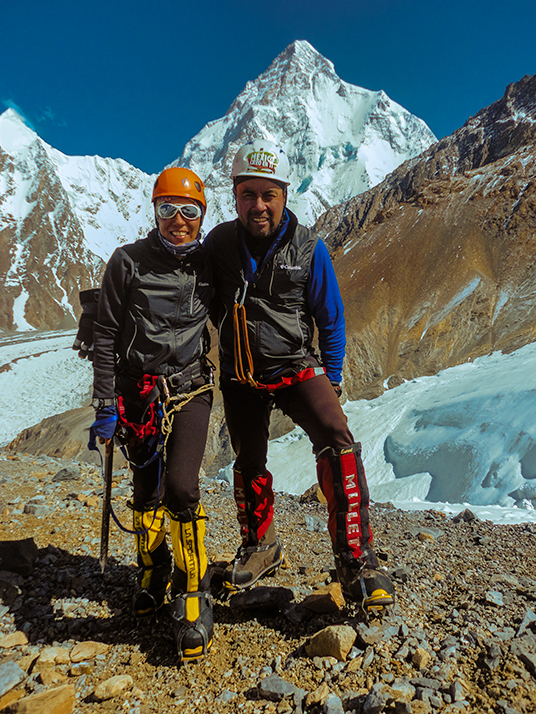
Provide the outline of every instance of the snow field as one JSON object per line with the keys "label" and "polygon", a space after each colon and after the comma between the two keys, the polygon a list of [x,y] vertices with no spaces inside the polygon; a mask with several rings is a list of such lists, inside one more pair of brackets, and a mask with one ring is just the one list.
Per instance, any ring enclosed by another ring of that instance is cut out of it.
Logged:
{"label": "snow field", "polygon": [[[434,376],[419,378],[388,391],[375,400],[348,402],[343,407],[356,440],[362,441],[364,462],[372,500],[392,503],[407,510],[432,508],[451,514],[468,507],[480,518],[506,523],[536,521],[536,437],[536,342],[508,355],[496,353],[441,372]],[[75,330],[46,333],[19,333],[0,336],[0,446],[4,446],[23,430],[47,417],[89,403],[93,368],[71,349]],[[275,490],[299,495],[316,481],[315,461],[308,438],[301,429],[297,428],[269,444],[268,467],[273,474]],[[224,478],[232,479],[231,463],[219,475]],[[507,494],[517,490],[517,502]]]}

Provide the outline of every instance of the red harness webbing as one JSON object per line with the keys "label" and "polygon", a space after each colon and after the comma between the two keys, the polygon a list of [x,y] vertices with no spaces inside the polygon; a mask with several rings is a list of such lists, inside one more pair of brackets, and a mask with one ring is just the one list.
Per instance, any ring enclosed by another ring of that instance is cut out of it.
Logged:
{"label": "red harness webbing", "polygon": [[255,389],[265,389],[268,391],[275,391],[278,389],[294,385],[325,373],[325,369],[320,367],[316,368],[312,367],[308,367],[289,377],[282,377],[279,382],[272,384],[265,384],[260,382],[256,382]]}
{"label": "red harness webbing", "polygon": [[[128,421],[126,417],[126,413],[123,396],[119,395],[118,400],[119,424],[134,432],[134,439],[142,441],[148,437],[160,434],[160,425],[154,399],[147,407],[146,412],[147,418],[143,424]],[[140,388],[140,396],[142,399],[147,397],[154,388],[158,379],[158,375],[144,375],[142,381],[137,383]]]}

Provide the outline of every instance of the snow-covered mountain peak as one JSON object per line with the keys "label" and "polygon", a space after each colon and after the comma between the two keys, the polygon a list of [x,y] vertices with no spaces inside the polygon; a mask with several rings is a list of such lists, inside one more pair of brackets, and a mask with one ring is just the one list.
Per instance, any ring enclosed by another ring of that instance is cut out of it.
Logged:
{"label": "snow-covered mountain peak", "polygon": [[188,166],[206,180],[209,208],[205,225],[209,228],[218,222],[234,217],[234,207],[230,190],[230,172],[233,156],[239,147],[252,138],[269,139],[281,145],[288,154],[291,165],[291,183],[289,191],[289,203],[303,223],[310,224],[329,206],[338,204],[375,185],[404,160],[417,155],[434,143],[436,139],[425,123],[394,102],[382,91],[370,91],[343,81],[336,73],[333,64],[319,53],[307,41],[296,41],[285,49],[257,79],[249,81],[223,117],[206,125],[186,146],[182,155],[172,165]]}
{"label": "snow-covered mountain peak", "polygon": [[3,242],[3,261],[0,267],[0,303],[3,307],[0,317],[0,329],[26,329],[59,326],[67,318],[73,323],[78,307],[78,291],[98,282],[103,264],[118,244],[135,240],[145,235],[153,220],[150,202],[150,195],[153,179],[124,161],[88,156],[68,156],[48,145],[28,126],[16,111],[8,109],[0,117],[0,238]]}
{"label": "snow-covered mountain peak", "polygon": [[4,111],[0,116],[0,149],[11,155],[29,147],[32,144],[39,139],[38,135],[28,126],[21,115],[11,108]]}
{"label": "snow-covered mountain peak", "polygon": [[318,75],[323,73],[336,83],[341,81],[335,73],[334,64],[324,57],[308,42],[296,40],[280,53],[265,71],[255,81],[248,81],[244,89],[234,101],[228,111],[227,115],[240,111],[254,99],[261,105],[272,105],[288,95],[295,97],[299,100],[301,93],[311,91]]}

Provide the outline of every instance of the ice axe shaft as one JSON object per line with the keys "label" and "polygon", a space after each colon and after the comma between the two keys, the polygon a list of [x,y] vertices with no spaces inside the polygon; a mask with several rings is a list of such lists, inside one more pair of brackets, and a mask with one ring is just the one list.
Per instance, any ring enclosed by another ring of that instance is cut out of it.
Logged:
{"label": "ice axe shaft", "polygon": [[111,503],[112,480],[113,470],[113,438],[105,441],[104,479],[104,487],[102,511],[100,556],[99,560],[101,567],[101,572],[104,573],[105,568],[108,557],[109,531]]}

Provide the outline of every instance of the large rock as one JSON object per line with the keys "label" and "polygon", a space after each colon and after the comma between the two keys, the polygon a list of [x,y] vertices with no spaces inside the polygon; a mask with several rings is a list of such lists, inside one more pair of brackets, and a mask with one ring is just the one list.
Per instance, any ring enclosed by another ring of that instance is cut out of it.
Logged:
{"label": "large rock", "polygon": [[106,653],[110,649],[110,645],[101,642],[89,641],[81,642],[74,646],[70,652],[70,660],[74,663],[78,663],[87,660],[92,659],[98,655]]}
{"label": "large rock", "polygon": [[0,648],[8,649],[13,647],[20,646],[28,644],[28,639],[25,633],[20,631],[15,632],[6,634],[0,636]]}
{"label": "large rock", "polygon": [[336,582],[318,589],[303,599],[301,605],[317,613],[335,613],[341,610],[345,605],[345,601],[341,589],[340,583]]}
{"label": "large rock", "polygon": [[95,688],[94,697],[101,701],[111,699],[133,688],[133,678],[129,675],[116,675],[101,683]]}
{"label": "large rock", "polygon": [[17,541],[0,541],[0,570],[8,571],[19,574],[23,576],[27,576],[32,572],[38,553],[38,549],[32,537]]}
{"label": "large rock", "polygon": [[[6,448],[18,452],[38,454],[45,454],[52,457],[82,461],[95,464],[100,464],[100,459],[97,453],[88,449],[89,429],[94,420],[94,410],[91,406],[87,406],[50,417],[46,418],[36,425],[23,430]],[[126,460],[117,449],[113,464],[118,468],[126,464]]]}
{"label": "large rock", "polygon": [[278,702],[287,697],[293,697],[296,692],[298,691],[295,685],[283,679],[277,675],[273,674],[262,680],[257,687],[257,693],[260,698]]}
{"label": "large rock", "polygon": [[334,657],[340,661],[345,661],[356,639],[356,632],[352,627],[344,625],[334,625],[325,628],[314,635],[306,646],[306,652],[309,657]]}
{"label": "large rock", "polygon": [[294,593],[288,588],[282,587],[258,586],[257,587],[239,592],[231,597],[230,602],[231,609],[236,610],[247,609],[282,610],[294,599]]}
{"label": "large rock", "polygon": [[3,714],[72,714],[74,707],[76,691],[74,685],[64,685],[59,687],[25,697],[9,705],[3,710]]}

